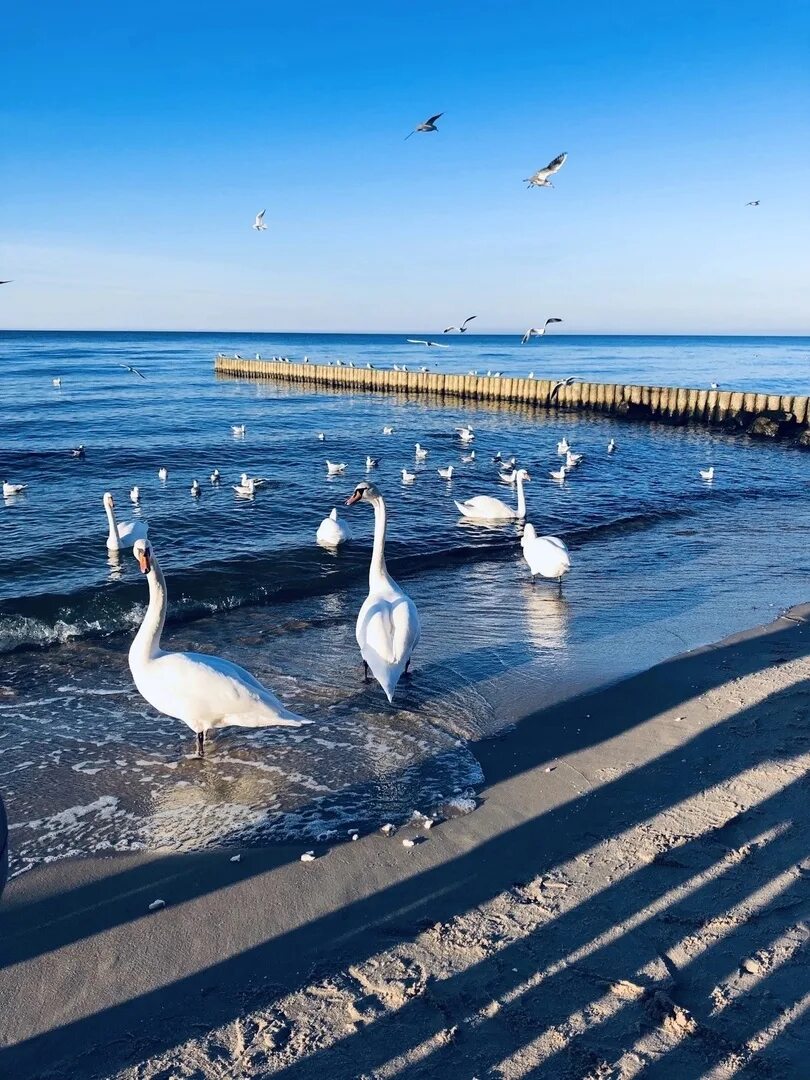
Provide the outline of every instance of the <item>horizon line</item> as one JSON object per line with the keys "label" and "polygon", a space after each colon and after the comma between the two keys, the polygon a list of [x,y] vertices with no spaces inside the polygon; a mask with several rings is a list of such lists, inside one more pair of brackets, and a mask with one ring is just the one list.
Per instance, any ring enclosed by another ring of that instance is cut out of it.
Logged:
{"label": "horizon line", "polygon": [[[358,336],[397,337],[424,333],[419,330],[400,331],[396,330],[375,331],[365,330],[303,330],[281,329],[277,330],[146,328],[98,327],[71,328],[67,327],[0,327],[0,333],[74,333],[172,334],[267,336],[300,335],[313,336]],[[603,337],[714,337],[787,338],[810,338],[810,330],[803,332],[708,331],[590,331],[575,333],[556,332],[545,336],[551,340],[562,338]],[[522,337],[524,332],[512,330],[495,330],[488,332],[469,332],[462,337],[467,340],[490,337]],[[434,335],[436,341],[445,338],[443,334]],[[453,341],[462,335],[452,335]]]}

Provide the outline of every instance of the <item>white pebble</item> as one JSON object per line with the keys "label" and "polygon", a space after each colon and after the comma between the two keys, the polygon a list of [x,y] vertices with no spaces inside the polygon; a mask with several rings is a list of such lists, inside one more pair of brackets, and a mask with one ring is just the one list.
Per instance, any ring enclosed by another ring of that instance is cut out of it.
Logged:
{"label": "white pebble", "polygon": [[359,840],[359,833],[353,831],[350,835],[351,841],[355,841]]}
{"label": "white pebble", "polygon": [[166,902],[162,899],[157,899],[150,904],[149,903],[148,909],[150,912],[158,910],[166,906]]}
{"label": "white pebble", "polygon": [[407,848],[411,848],[415,845],[415,841],[409,838],[405,838],[402,842],[403,846]]}
{"label": "white pebble", "polygon": [[314,861],[316,857],[314,851],[309,851],[302,854],[300,858],[302,862],[309,862]]}
{"label": "white pebble", "polygon": [[424,829],[428,830],[432,828],[434,824],[434,819],[430,818],[425,818],[422,824]]}

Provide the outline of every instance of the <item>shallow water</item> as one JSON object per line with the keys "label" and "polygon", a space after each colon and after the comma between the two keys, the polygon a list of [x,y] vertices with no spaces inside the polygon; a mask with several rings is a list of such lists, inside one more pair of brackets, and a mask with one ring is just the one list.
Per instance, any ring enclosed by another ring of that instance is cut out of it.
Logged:
{"label": "shallow water", "polygon": [[[470,741],[496,730],[530,705],[549,703],[776,614],[778,609],[806,598],[807,458],[786,446],[759,444],[695,429],[625,424],[600,417],[428,405],[385,396],[322,394],[214,378],[211,357],[220,349],[290,355],[396,358],[403,347],[384,338],[281,339],[179,335],[47,335],[3,335],[0,394],[15,407],[0,441],[0,470],[7,479],[30,483],[27,493],[0,506],[0,781],[9,804],[16,870],[46,858],[97,850],[337,838],[436,806],[482,781]],[[122,520],[133,514],[127,493],[134,482],[142,488],[141,508],[169,579],[171,647],[213,651],[245,665],[317,726],[307,730],[222,731],[200,764],[185,725],[155,715],[132,687],[125,650],[143,612],[145,587],[130,552],[108,561],[101,493],[114,491]],[[364,595],[373,517],[365,505],[344,511],[356,540],[335,556],[313,544],[317,523],[365,477],[365,453],[382,457],[374,476],[390,503],[388,565],[419,605],[424,630],[414,675],[389,706],[378,687],[361,684],[353,621]],[[663,357],[685,382],[721,381],[761,389],[801,390],[795,369],[810,341],[717,342],[547,338],[549,363],[593,377],[662,381]],[[516,456],[530,469],[529,520],[569,542],[574,566],[559,597],[555,585],[529,585],[513,526],[491,529],[461,524],[452,500],[487,492],[511,499],[491,460],[496,449]],[[518,347],[504,339],[466,338],[441,354],[441,365],[485,366],[484,352],[503,351],[505,370],[529,367]],[[563,487],[548,479],[562,434],[587,458]],[[267,476],[271,484],[249,501],[237,498],[230,485],[242,470]],[[399,482],[418,439],[431,453],[412,486]],[[477,461],[464,466],[455,426],[473,423]],[[324,457],[347,462],[346,478],[327,479]],[[114,367],[118,361],[144,368],[146,382]],[[437,478],[436,467],[452,463],[458,472],[450,483]],[[65,454],[78,441],[88,446],[84,461]],[[698,468],[716,465],[714,483],[700,481]],[[204,484],[200,500],[188,493],[194,475]],[[206,479],[215,465],[224,477],[217,488]],[[245,422],[246,437],[235,440],[229,427]],[[156,479],[160,463],[170,468],[167,484]],[[614,456],[604,450],[611,435],[620,445]]]}

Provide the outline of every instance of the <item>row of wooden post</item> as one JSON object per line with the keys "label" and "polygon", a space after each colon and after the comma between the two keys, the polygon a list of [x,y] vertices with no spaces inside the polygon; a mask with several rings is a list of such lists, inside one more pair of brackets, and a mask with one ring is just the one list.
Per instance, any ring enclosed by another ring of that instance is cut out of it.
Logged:
{"label": "row of wooden post", "polygon": [[741,391],[581,382],[560,387],[552,403],[551,396],[556,380],[489,376],[282,362],[257,359],[252,360],[219,355],[215,358],[215,372],[236,377],[306,383],[336,389],[409,393],[487,402],[524,403],[611,412],[626,410],[657,417],[708,423],[742,415],[753,416],[768,411],[791,413],[799,424],[809,423],[807,396],[767,394]]}

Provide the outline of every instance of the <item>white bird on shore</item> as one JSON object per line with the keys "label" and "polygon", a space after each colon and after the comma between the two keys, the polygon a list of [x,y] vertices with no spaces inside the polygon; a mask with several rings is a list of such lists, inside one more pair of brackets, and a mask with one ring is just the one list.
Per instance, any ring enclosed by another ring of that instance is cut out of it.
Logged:
{"label": "white bird on shore", "polygon": [[193,479],[190,489],[191,496],[198,497],[201,495],[201,488],[199,482],[195,479]]}
{"label": "white bird on shore", "polygon": [[402,482],[408,484],[413,483],[416,478],[416,474],[408,471],[405,467],[401,470]]}
{"label": "white bird on shore", "polygon": [[366,482],[361,482],[347,501],[349,506],[365,500],[373,507],[375,516],[373,548],[369,573],[369,593],[359,612],[356,627],[356,637],[363,659],[365,680],[370,671],[382,687],[390,703],[400,678],[409,668],[413,652],[420,639],[420,622],[416,607],[411,599],[388,574],[384,554],[387,520],[385,503],[379,489]]}
{"label": "white bird on shore", "polygon": [[468,464],[474,462],[476,455],[474,450],[469,453],[461,457],[462,463]]}
{"label": "white bird on shore", "polygon": [[[552,317],[547,319],[542,327],[537,328],[533,327],[529,328],[524,334],[521,340],[521,344],[527,343],[531,338],[545,335],[547,328],[550,324],[559,323],[563,321],[561,318]],[[533,371],[529,376],[531,378],[535,377]]]}
{"label": "white bird on shore", "polygon": [[437,471],[439,476],[440,477],[447,480],[453,479],[452,478],[454,470],[452,465],[443,468],[439,467]]}
{"label": "white bird on shore", "polygon": [[557,470],[549,471],[549,476],[554,480],[561,481],[565,481],[568,470],[567,465],[563,465]]}
{"label": "white bird on shore", "polygon": [[432,116],[422,123],[418,125],[406,136],[404,141],[406,141],[415,133],[420,133],[435,132],[439,130],[436,126],[436,122],[443,114],[441,112]]}
{"label": "white bird on shore", "polygon": [[384,426],[381,433],[385,436],[390,436],[394,434],[394,428],[391,426]]}
{"label": "white bird on shore", "polygon": [[607,453],[613,453],[617,449],[617,445],[614,439],[611,437],[607,446]]}
{"label": "white bird on shore", "polygon": [[464,517],[482,521],[500,521],[523,520],[526,515],[526,507],[524,487],[524,482],[531,479],[528,473],[524,468],[517,471],[516,479],[517,495],[518,504],[516,509],[499,499],[489,496],[477,496],[464,502],[453,501]]}
{"label": "white bird on shore", "polygon": [[467,426],[461,428],[457,429],[460,440],[464,443],[470,443],[476,438],[472,428]]}
{"label": "white bird on shore", "polygon": [[241,424],[239,425],[232,425],[231,430],[233,435],[238,437],[240,436],[244,436],[246,432],[246,424]]}
{"label": "white bird on shore", "polygon": [[130,499],[133,504],[137,506],[140,502],[140,493],[138,485],[134,485],[130,491]]}
{"label": "white bird on shore", "polygon": [[455,325],[444,328],[443,333],[448,333],[457,329],[461,333],[467,332],[469,322],[470,322],[478,317],[475,315],[467,317],[457,328]]}
{"label": "white bird on shore", "polygon": [[114,500],[111,492],[105,492],[103,496],[103,504],[107,517],[109,528],[106,546],[109,551],[119,551],[123,548],[132,546],[137,539],[145,539],[148,533],[148,525],[143,521],[139,520],[122,523],[116,523],[114,511]]}
{"label": "white bird on shore", "polygon": [[575,453],[569,450],[566,454],[566,460],[565,464],[568,469],[571,469],[579,465],[585,456],[581,453]]}
{"label": "white bird on shore", "polygon": [[535,528],[531,523],[526,523],[521,541],[524,558],[530,569],[533,581],[536,575],[550,579],[557,579],[561,586],[563,577],[570,569],[570,556],[567,548],[563,541],[553,536],[537,536]]}
{"label": "white bird on shore", "polygon": [[336,548],[341,544],[352,539],[352,534],[343,521],[338,518],[337,508],[333,508],[330,514],[320,523],[316,535],[316,541],[322,546],[330,548]]}
{"label": "white bird on shore", "polygon": [[149,603],[146,614],[129,650],[129,667],[139,693],[158,712],[184,722],[196,733],[197,755],[203,756],[207,733],[212,729],[228,726],[250,727],[281,726],[300,728],[310,722],[289,710],[265,687],[243,668],[219,657],[191,652],[164,652],[159,645],[167,610],[167,592],[165,580],[151,545],[147,539],[138,539],[133,548],[141,573],[148,575]]}
{"label": "white bird on shore", "polygon": [[[408,343],[422,345],[428,347],[432,347],[449,348],[449,346],[428,340],[416,339],[406,339]],[[400,370],[406,370],[404,364]]]}
{"label": "white bird on shore", "polygon": [[554,187],[549,178],[561,169],[567,158],[567,153],[563,152],[556,157],[544,168],[539,169],[530,177],[524,180],[527,184],[529,188],[534,187]]}
{"label": "white bird on shore", "polygon": [[335,475],[344,474],[346,467],[346,463],[333,463],[326,459],[327,471],[328,475]]}
{"label": "white bird on shore", "polygon": [[557,455],[565,455],[569,452],[570,448],[567,438],[563,437],[564,438],[557,443]]}
{"label": "white bird on shore", "polygon": [[216,467],[210,475],[209,479],[212,484],[218,484],[220,481],[220,472]]}
{"label": "white bird on shore", "polygon": [[366,458],[366,471],[370,471],[375,468],[379,466],[379,459],[368,456]]}
{"label": "white bird on shore", "polygon": [[3,482],[3,497],[11,497],[20,494],[26,490],[29,485],[25,484]]}
{"label": "white bird on shore", "polygon": [[425,461],[428,456],[428,450],[421,447],[418,441],[415,445],[415,459],[418,461]]}
{"label": "white bird on shore", "polygon": [[256,215],[252,228],[257,231],[264,231],[268,228],[264,223],[264,217],[267,209],[264,209]]}
{"label": "white bird on shore", "polygon": [[715,469],[712,465],[709,469],[701,469],[699,470],[701,478],[707,481],[713,480],[715,475]]}

